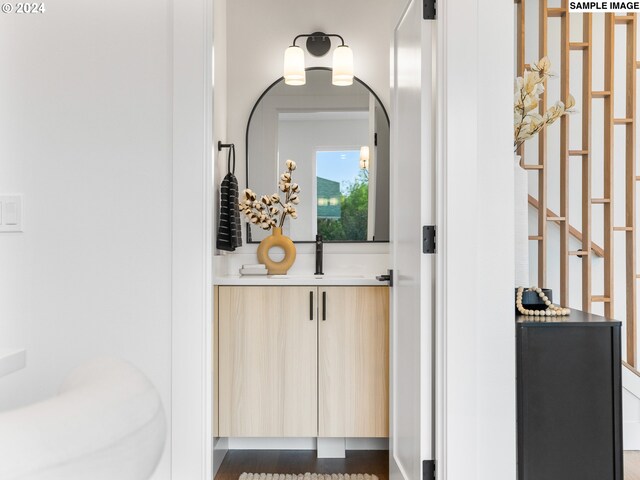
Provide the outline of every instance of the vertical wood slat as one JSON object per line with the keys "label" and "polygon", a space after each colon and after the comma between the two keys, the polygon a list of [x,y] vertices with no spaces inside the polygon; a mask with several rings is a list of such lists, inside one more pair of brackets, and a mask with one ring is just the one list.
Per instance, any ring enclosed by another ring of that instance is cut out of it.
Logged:
{"label": "vertical wood slat", "polygon": [[610,199],[609,203],[603,205],[604,211],[604,296],[611,300],[604,305],[606,317],[613,318],[614,313],[613,288],[614,283],[613,272],[613,206],[614,202],[613,193],[613,125],[614,70],[615,24],[614,13],[605,13],[604,62],[604,90],[610,92],[604,99],[604,170],[603,174],[604,188],[604,198]]}
{"label": "vertical wood slat", "polygon": [[[583,78],[582,95],[582,149],[587,152],[582,158],[582,250],[591,253],[592,231],[592,190],[591,183],[592,179],[591,136],[592,85],[592,53],[593,49],[592,28],[592,14],[586,12],[583,16],[583,41],[587,46],[583,51],[582,74]],[[592,304],[592,254],[582,256],[582,307],[584,311],[591,312]]]}
{"label": "vertical wood slat", "polygon": [[[569,305],[569,188],[569,167],[568,163],[569,139],[569,115],[563,115],[560,120],[560,216],[566,219],[559,225],[560,231],[560,300],[563,305]],[[570,51],[569,41],[570,37],[569,15],[564,14],[561,18],[561,43],[560,47],[561,59],[561,99],[566,105],[569,94],[569,84],[570,78],[569,71],[570,63],[569,59]],[[563,0],[562,5],[566,12],[568,8],[568,0]]]}
{"label": "vertical wood slat", "polygon": [[[547,188],[546,169],[545,167],[547,158],[546,149],[547,140],[545,128],[538,134],[538,147],[539,164],[543,167],[538,173],[538,200],[539,204],[538,213],[538,236],[541,238],[538,242],[538,285],[543,286],[547,284],[546,280],[547,238]],[[539,58],[547,57],[548,49],[548,39],[547,35],[548,17],[548,0],[539,0],[540,11],[539,16],[540,25],[539,38]],[[543,116],[547,108],[547,86],[545,81],[545,91],[540,98],[540,112]]]}
{"label": "vertical wood slat", "polygon": [[634,367],[636,366],[636,288],[635,217],[636,182],[635,153],[636,95],[636,51],[637,17],[634,13],[626,24],[627,35],[626,56],[626,117],[632,121],[625,125],[626,134],[625,165],[625,226],[632,229],[625,231],[626,269],[626,307],[627,349],[627,363]]}

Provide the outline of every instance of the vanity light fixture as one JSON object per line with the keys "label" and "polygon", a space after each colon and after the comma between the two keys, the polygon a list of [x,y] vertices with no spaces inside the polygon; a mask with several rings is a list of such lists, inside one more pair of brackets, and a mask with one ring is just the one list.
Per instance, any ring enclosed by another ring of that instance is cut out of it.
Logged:
{"label": "vanity light fixture", "polygon": [[306,84],[306,75],[304,57],[304,53],[301,47],[293,45],[286,49],[284,59],[284,77],[286,85],[292,85],[297,86]]}
{"label": "vanity light fixture", "polygon": [[362,146],[360,149],[360,168],[363,170],[368,170],[369,166],[370,153],[369,148],[368,146]]}
{"label": "vanity light fixture", "polygon": [[285,50],[284,61],[284,79],[286,84],[295,86],[304,85],[306,82],[306,77],[304,56],[304,52],[301,47],[296,45],[297,40],[304,37],[307,38],[306,43],[307,51],[312,55],[318,57],[324,56],[331,49],[331,42],[330,37],[335,37],[340,39],[341,43],[333,52],[332,79],[332,84],[338,86],[348,86],[353,84],[353,54],[351,50],[345,43],[343,37],[337,34],[328,34],[321,32],[315,32],[311,34],[301,34],[295,37],[292,45]]}
{"label": "vanity light fixture", "polygon": [[353,70],[353,52],[347,45],[341,45],[336,48],[333,53],[332,78],[332,84],[338,86],[349,86],[353,84],[353,79],[354,75]]}

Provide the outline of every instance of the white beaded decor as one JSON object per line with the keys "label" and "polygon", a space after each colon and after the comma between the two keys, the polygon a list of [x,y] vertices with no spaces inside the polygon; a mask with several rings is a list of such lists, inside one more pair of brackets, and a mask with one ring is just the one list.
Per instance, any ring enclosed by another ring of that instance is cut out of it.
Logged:
{"label": "white beaded decor", "polygon": [[525,309],[522,304],[523,294],[525,287],[519,287],[516,296],[516,307],[519,313],[523,315],[541,317],[545,317],[562,316],[566,316],[570,314],[570,309],[554,305],[539,287],[532,287],[527,289],[527,291],[533,291],[537,293],[542,300],[548,307],[544,310],[533,310]]}

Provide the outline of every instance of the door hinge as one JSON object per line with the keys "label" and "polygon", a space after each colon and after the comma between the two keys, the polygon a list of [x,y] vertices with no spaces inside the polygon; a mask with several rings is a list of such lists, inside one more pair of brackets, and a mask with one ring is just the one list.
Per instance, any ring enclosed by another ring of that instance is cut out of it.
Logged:
{"label": "door hinge", "polygon": [[436,0],[423,0],[423,19],[428,20],[435,20],[436,18]]}
{"label": "door hinge", "polygon": [[423,226],[423,253],[428,254],[436,254],[436,227],[432,225],[427,226]]}
{"label": "door hinge", "polygon": [[374,133],[374,146],[377,146],[378,144],[378,134],[376,133]]}
{"label": "door hinge", "polygon": [[436,478],[435,460],[424,460],[423,463],[423,480],[435,480]]}

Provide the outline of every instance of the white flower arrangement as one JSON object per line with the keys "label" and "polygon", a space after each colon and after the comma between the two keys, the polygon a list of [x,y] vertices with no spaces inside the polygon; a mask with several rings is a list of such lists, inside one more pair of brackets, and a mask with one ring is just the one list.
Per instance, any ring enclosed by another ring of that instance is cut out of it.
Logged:
{"label": "white flower arrangement", "polygon": [[296,168],[296,163],[292,160],[287,160],[286,165],[287,171],[280,176],[278,188],[285,195],[283,201],[279,193],[275,193],[269,196],[264,194],[258,201],[256,193],[249,189],[244,189],[242,198],[239,203],[239,209],[247,218],[249,222],[256,225],[265,230],[269,230],[273,227],[282,227],[287,216],[296,219],[298,214],[295,206],[301,202],[299,196],[300,190],[299,185],[292,182],[292,173]]}
{"label": "white flower arrangement", "polygon": [[547,126],[553,124],[556,120],[569,113],[574,113],[575,100],[572,94],[568,96],[566,105],[561,101],[556,102],[542,115],[537,112],[539,97],[544,91],[544,84],[549,77],[553,76],[550,72],[551,65],[548,58],[544,57],[525,71],[523,77],[516,78],[514,105],[514,152],[518,149],[523,143],[536,135]]}

